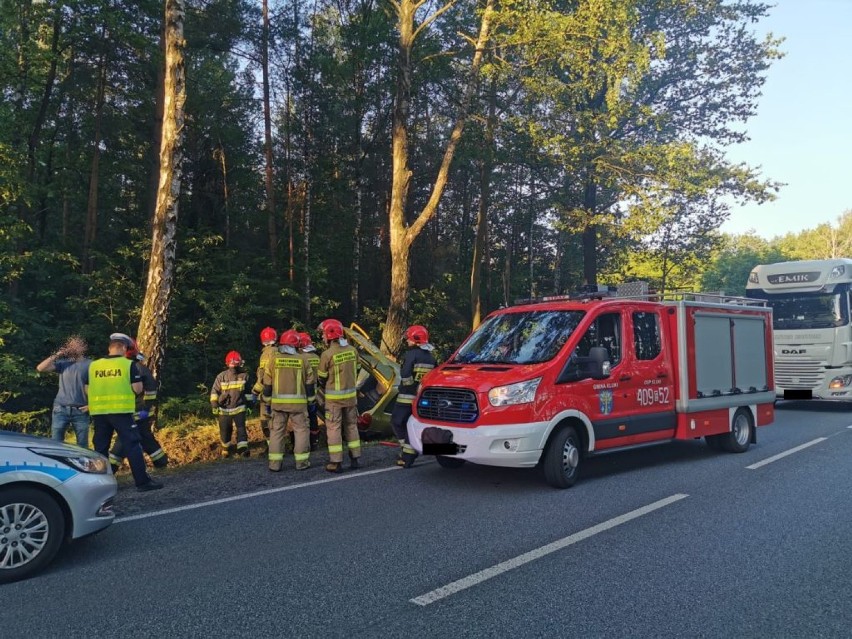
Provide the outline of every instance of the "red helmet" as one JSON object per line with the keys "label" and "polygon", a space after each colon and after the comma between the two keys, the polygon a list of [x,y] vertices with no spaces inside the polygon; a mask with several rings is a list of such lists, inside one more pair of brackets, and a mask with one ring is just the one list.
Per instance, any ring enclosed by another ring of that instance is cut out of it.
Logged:
{"label": "red helmet", "polygon": [[266,327],[260,331],[260,341],[264,344],[272,344],[276,342],[277,336],[276,330],[270,327]]}
{"label": "red helmet", "polygon": [[427,329],[421,325],[413,325],[406,330],[405,334],[405,338],[419,345],[422,344],[427,344],[429,341],[429,335]]}
{"label": "red helmet", "polygon": [[299,348],[305,348],[312,345],[312,340],[309,334],[305,332],[298,333],[299,341],[299,345],[298,343]]}
{"label": "red helmet", "polygon": [[326,341],[342,338],[344,334],[342,323],[335,319],[325,319],[318,327]]}
{"label": "red helmet", "polygon": [[138,344],[136,339],[132,339],[132,345],[126,350],[125,357],[128,359],[135,360],[139,354]]}
{"label": "red helmet", "polygon": [[279,344],[283,346],[288,346],[296,348],[299,344],[299,335],[295,330],[291,329],[286,331],[282,332],[279,339]]}
{"label": "red helmet", "polygon": [[234,350],[228,353],[225,358],[225,362],[226,366],[239,366],[243,364],[243,360],[239,352]]}

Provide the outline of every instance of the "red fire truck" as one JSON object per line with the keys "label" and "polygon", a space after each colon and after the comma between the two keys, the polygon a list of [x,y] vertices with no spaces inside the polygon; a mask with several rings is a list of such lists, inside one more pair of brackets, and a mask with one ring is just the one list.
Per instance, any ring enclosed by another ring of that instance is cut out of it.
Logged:
{"label": "red fire truck", "polygon": [[712,448],[743,453],[756,439],[756,428],[773,422],[775,393],[773,374],[772,311],[760,300],[687,294],[665,299],[646,296],[628,297],[598,293],[579,297],[554,297],[531,300],[491,313],[446,362],[425,377],[407,427],[414,449],[435,456],[441,467],[456,468],[467,462],[494,466],[539,468],[548,484],[561,488],[571,487],[577,479],[582,460],[592,455],[678,439],[704,438]]}

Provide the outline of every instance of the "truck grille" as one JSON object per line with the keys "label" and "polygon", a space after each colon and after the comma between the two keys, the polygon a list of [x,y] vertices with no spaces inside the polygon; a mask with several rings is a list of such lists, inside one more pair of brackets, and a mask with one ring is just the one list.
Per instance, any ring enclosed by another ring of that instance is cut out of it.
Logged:
{"label": "truck grille", "polygon": [[786,389],[816,389],[824,383],[826,362],[801,359],[803,360],[776,360],[775,367],[775,379],[777,386]]}
{"label": "truck grille", "polygon": [[417,403],[418,414],[423,418],[439,421],[470,423],[474,422],[478,417],[478,407],[475,394],[471,391],[462,389],[452,389],[436,387],[430,387],[423,391]]}

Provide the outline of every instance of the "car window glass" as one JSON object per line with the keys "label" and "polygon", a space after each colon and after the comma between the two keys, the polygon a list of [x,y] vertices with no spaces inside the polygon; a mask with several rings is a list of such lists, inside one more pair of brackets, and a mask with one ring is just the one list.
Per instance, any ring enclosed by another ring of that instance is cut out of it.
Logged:
{"label": "car window glass", "polygon": [[618,365],[621,358],[621,330],[620,313],[608,313],[600,316],[591,324],[576,346],[574,353],[581,358],[589,356],[591,348],[601,346],[607,348],[612,366]]}
{"label": "car window glass", "polygon": [[634,346],[637,360],[653,360],[661,353],[661,340],[659,316],[654,312],[635,312],[632,314],[634,334]]}

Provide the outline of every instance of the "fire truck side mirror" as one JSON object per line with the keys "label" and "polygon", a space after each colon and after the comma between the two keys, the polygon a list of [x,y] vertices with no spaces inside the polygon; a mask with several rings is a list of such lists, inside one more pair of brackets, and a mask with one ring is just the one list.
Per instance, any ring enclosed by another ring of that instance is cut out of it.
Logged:
{"label": "fire truck side mirror", "polygon": [[611,364],[609,360],[609,354],[607,349],[603,347],[591,347],[589,355],[589,361],[586,368],[591,379],[605,379],[609,377],[611,372]]}

